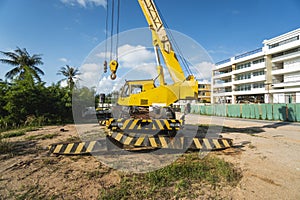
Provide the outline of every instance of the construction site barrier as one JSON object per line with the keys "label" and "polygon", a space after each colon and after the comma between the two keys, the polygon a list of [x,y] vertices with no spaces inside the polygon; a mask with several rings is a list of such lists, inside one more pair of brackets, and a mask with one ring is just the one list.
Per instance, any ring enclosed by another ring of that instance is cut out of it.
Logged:
{"label": "construction site barrier", "polygon": [[[295,122],[300,122],[300,103],[293,103],[289,104],[279,103],[277,104],[224,104],[202,105],[191,105],[190,113],[203,115],[216,116],[228,117],[239,118],[251,119],[272,120],[286,121]],[[181,106],[181,111],[184,112],[185,110],[185,105]]]}

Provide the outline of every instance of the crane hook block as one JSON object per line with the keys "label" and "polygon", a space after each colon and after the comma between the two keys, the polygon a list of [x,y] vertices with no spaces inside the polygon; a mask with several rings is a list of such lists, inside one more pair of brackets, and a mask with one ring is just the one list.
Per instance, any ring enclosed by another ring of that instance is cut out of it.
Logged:
{"label": "crane hook block", "polygon": [[110,76],[112,80],[115,80],[116,78],[116,73],[118,66],[118,62],[115,60],[111,60],[113,61],[110,61],[109,65],[111,72],[111,76]]}
{"label": "crane hook block", "polygon": [[107,71],[107,61],[105,60],[103,65],[104,67],[104,73],[108,72]]}

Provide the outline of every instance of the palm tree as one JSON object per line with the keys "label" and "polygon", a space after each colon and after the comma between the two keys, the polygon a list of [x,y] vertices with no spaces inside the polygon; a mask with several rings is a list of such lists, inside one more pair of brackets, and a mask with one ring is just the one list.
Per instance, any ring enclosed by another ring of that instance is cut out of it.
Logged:
{"label": "palm tree", "polygon": [[37,65],[41,65],[43,64],[42,59],[40,54],[35,54],[31,56],[30,55],[25,48],[21,49],[18,46],[17,49],[12,52],[6,52],[0,51],[0,53],[7,57],[7,58],[0,59],[0,62],[14,66],[16,67],[14,68],[5,74],[5,78],[12,79],[16,77],[19,79],[23,79],[27,76],[29,75],[33,79],[34,78],[40,82],[41,82],[41,80],[40,75],[44,75],[44,72],[39,68],[35,66]]}
{"label": "palm tree", "polygon": [[74,80],[79,78],[76,76],[80,75],[79,70],[77,68],[71,67],[68,65],[64,66],[66,67],[61,67],[61,68],[58,72],[57,74],[60,75],[62,75],[66,77],[60,81],[62,81],[67,80],[68,88],[72,90],[74,88],[75,82]]}

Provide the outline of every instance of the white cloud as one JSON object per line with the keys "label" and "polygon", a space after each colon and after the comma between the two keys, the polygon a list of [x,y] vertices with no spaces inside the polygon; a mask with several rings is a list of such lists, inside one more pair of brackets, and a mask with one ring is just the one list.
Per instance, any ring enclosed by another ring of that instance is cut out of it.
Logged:
{"label": "white cloud", "polygon": [[59,61],[66,63],[70,62],[69,61],[67,58],[59,58]]}
{"label": "white cloud", "polygon": [[124,83],[125,82],[122,82],[120,78],[114,79],[116,80],[111,80],[109,76],[104,76],[99,82],[97,89],[98,94],[99,93],[103,93],[107,94],[112,92],[113,91],[118,91]]}
{"label": "white cloud", "polygon": [[107,1],[105,0],[61,0],[62,3],[67,4],[73,6],[74,6],[78,5],[85,8],[89,6],[101,6],[106,7]]}
{"label": "white cloud", "polygon": [[60,86],[63,87],[67,87],[68,85],[67,80],[64,80],[60,82]]}
{"label": "white cloud", "polygon": [[127,44],[118,48],[119,55],[119,59],[120,65],[121,65],[125,68],[134,68],[151,63],[155,62],[155,53],[145,47],[140,45],[134,46],[132,46]]}
{"label": "white cloud", "polygon": [[80,85],[88,86],[89,87],[93,87],[97,86],[97,82],[98,82],[103,71],[101,70],[101,66],[97,64],[93,63],[85,63],[87,64],[83,64],[80,68],[80,73],[81,73],[79,77],[80,81],[79,80]]}
{"label": "white cloud", "polygon": [[[144,65],[151,63],[155,63],[155,54],[152,50],[148,49],[145,47],[140,45],[134,46],[127,44],[124,45],[119,47],[118,50],[118,59],[119,65],[123,68],[131,68],[131,69]],[[117,56],[113,52],[111,56],[111,52],[100,52],[95,55],[99,58],[106,59],[111,57],[114,58]]]}
{"label": "white cloud", "polygon": [[210,82],[211,80],[212,74],[212,70],[215,69],[215,65],[213,63],[209,62],[202,62],[197,64],[192,67],[191,66],[191,71],[192,71],[197,80],[207,81]]}

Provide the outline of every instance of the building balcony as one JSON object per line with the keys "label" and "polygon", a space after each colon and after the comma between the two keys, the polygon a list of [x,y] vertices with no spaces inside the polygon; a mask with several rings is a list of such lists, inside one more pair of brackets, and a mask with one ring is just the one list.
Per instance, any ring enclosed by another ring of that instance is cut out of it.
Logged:
{"label": "building balcony", "polygon": [[220,83],[214,84],[213,88],[214,87],[215,88],[219,88],[230,87],[232,84],[232,82],[229,82],[225,83]]}
{"label": "building balcony", "polygon": [[248,83],[259,82],[264,81],[266,80],[265,75],[260,75],[262,76],[253,76],[249,79],[237,80],[233,81],[233,84],[236,85]]}
{"label": "building balcony", "polygon": [[241,69],[235,70],[234,69],[233,74],[237,74],[244,73],[249,71],[253,71],[261,69],[264,69],[265,68],[265,64],[264,62],[262,63],[256,64],[252,64],[251,67]]}
{"label": "building balcony", "polygon": [[266,54],[270,55],[268,54],[274,54],[279,52],[286,51],[288,49],[290,49],[300,46],[300,40],[296,40],[298,41],[294,41],[290,43],[289,43],[273,48],[267,50],[266,53]]}
{"label": "building balcony", "polygon": [[[278,75],[290,73],[296,72],[300,71],[300,70],[299,66],[296,66],[292,67],[286,68],[274,70],[272,71],[272,75]],[[300,54],[299,55],[300,57]]]}
{"label": "building balcony", "polygon": [[283,62],[283,61],[292,59],[300,57],[300,52],[298,51],[299,52],[289,53],[291,54],[286,54],[273,58],[272,57],[272,62],[274,63]]}
{"label": "building balcony", "polygon": [[276,83],[272,84],[272,88],[276,89],[277,88],[290,87],[294,87],[298,86],[299,88],[300,84],[300,81],[296,81],[294,82],[288,82]]}
{"label": "building balcony", "polygon": [[219,93],[214,93],[213,96],[214,97],[229,96],[232,96],[233,92],[221,92]]}
{"label": "building balcony", "polygon": [[225,73],[214,75],[213,78],[216,79],[222,78],[229,77],[234,73],[232,72],[227,72],[229,73]]}
{"label": "building balcony", "polygon": [[267,93],[265,89],[263,88],[252,88],[251,90],[241,91],[235,91],[234,90],[233,95],[249,95],[262,94]]}

